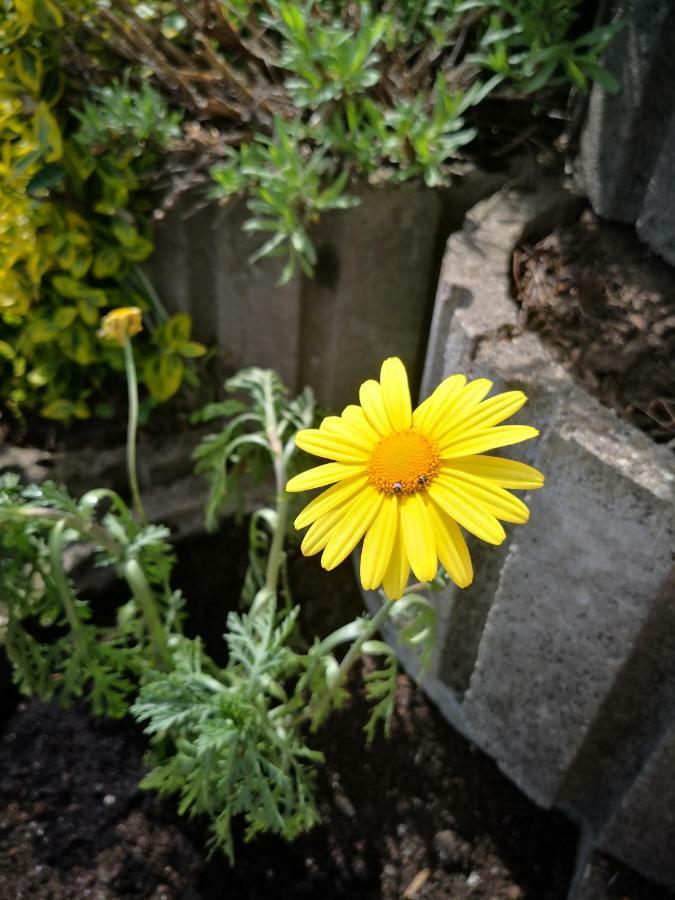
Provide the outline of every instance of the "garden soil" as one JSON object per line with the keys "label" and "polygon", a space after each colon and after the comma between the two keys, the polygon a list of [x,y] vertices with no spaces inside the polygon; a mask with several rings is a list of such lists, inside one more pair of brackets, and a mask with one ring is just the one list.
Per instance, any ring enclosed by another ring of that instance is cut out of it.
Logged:
{"label": "garden soil", "polygon": [[[268,835],[245,844],[242,833],[236,835],[236,863],[232,868],[218,851],[208,858],[206,822],[180,819],[170,798],[162,800],[137,788],[143,773],[144,736],[130,719],[115,722],[93,719],[82,707],[63,711],[57,705],[3,696],[4,729],[0,737],[0,900],[231,900],[448,900],[564,900],[573,870],[576,830],[561,814],[539,810],[499,773],[494,763],[451,729],[417,687],[401,674],[390,738],[380,735],[367,747],[362,729],[368,712],[360,691],[362,673],[355,673],[353,702],[319,731],[313,743],[327,755],[317,785],[322,824],[292,844]],[[232,534],[197,538],[182,545],[175,582],[191,589],[191,629],[208,634],[216,651],[224,617],[222,598],[235,597],[243,574],[243,544]],[[327,575],[314,560],[291,560],[295,599],[302,605],[304,633],[324,633],[362,612],[361,599],[349,564]],[[598,892],[591,900],[664,900],[670,895],[608,859],[596,859],[593,876]]]}
{"label": "garden soil", "polygon": [[640,243],[633,228],[601,221],[587,210],[575,224],[562,226],[533,245],[521,245],[514,254],[513,268],[514,294],[521,308],[521,323],[538,331],[554,350],[563,364],[586,388],[608,406],[662,443],[675,443],[675,271]]}

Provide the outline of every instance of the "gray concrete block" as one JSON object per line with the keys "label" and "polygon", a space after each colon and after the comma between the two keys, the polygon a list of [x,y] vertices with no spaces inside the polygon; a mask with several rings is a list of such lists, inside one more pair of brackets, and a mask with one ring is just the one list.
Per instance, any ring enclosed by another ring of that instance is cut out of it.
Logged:
{"label": "gray concrete block", "polygon": [[[670,265],[675,265],[675,180],[673,176],[675,169],[675,111],[673,111],[644,199],[636,224],[637,231],[641,239],[655,252],[665,259]],[[675,46],[675,34],[672,40]]]}
{"label": "gray concrete block", "polygon": [[517,330],[517,309],[510,297],[511,253],[517,243],[533,235],[544,234],[556,224],[573,218],[584,203],[580,196],[564,188],[557,181],[539,182],[538,189],[530,192],[505,189],[479,203],[468,213],[462,230],[449,236],[443,260],[435,303],[422,382],[421,397],[425,398],[444,377],[456,371],[475,372],[474,360],[482,342],[498,334],[508,335]]}
{"label": "gray concrete block", "polygon": [[229,374],[251,365],[275,368],[291,388],[295,390],[299,377],[300,301],[301,281],[297,277],[281,288],[277,284],[283,263],[279,260],[263,260],[254,266],[246,262],[262,243],[260,236],[243,232],[241,227],[249,216],[243,201],[237,201],[223,208],[213,203],[194,213],[186,201],[176,207],[157,230],[155,252],[148,264],[149,273],[160,297],[170,312],[184,311],[192,314],[195,337],[210,346],[217,345],[223,373]]}
{"label": "gray concrete block", "polygon": [[675,6],[668,0],[624,0],[617,5],[623,24],[622,29],[607,50],[603,64],[619,81],[621,88],[617,94],[609,94],[597,84],[593,87],[581,141],[578,173],[595,211],[608,219],[628,223],[638,222],[638,232],[651,248],[671,262],[675,262],[675,206],[668,202],[672,191],[672,161],[675,154],[675,130],[672,123],[675,109]]}
{"label": "gray concrete block", "polygon": [[652,756],[624,798],[622,804],[600,836],[600,843],[607,851],[627,862],[643,874],[675,889],[675,764],[675,725],[663,737]]}
{"label": "gray concrete block", "polygon": [[373,375],[373,362],[394,354],[402,357],[409,367],[413,383],[418,384],[443,247],[448,232],[460,226],[467,208],[502,184],[510,173],[486,174],[469,170],[451,189],[430,190],[420,182],[359,188],[360,207],[328,214],[310,232],[319,257],[314,280],[299,275],[283,288],[276,285],[282,264],[277,260],[248,264],[248,257],[258,248],[261,238],[240,230],[249,213],[241,200],[223,209],[212,203],[192,215],[186,202],[172,211],[158,229],[155,252],[147,268],[158,292],[170,311],[188,311],[193,317],[197,339],[217,346],[225,373],[252,365],[275,368],[293,391],[311,383],[321,404],[338,409],[354,400],[361,382]]}
{"label": "gray concrete block", "polygon": [[[629,654],[588,730],[576,759],[569,769],[557,798],[557,805],[571,809],[594,831],[602,830],[617,810],[655,748],[672,725],[675,706],[675,670],[671,662],[675,656],[675,567],[645,611],[645,620]],[[658,824],[655,817],[649,828],[644,827],[639,830],[646,835]]]}
{"label": "gray concrete block", "polygon": [[380,360],[392,355],[400,356],[409,368],[411,379],[419,382],[419,369],[435,288],[438,252],[437,239],[444,212],[444,199],[441,192],[429,190],[415,181],[407,184],[360,191],[361,205],[347,211],[329,214],[318,224],[313,235],[319,255],[316,280],[306,282],[303,289],[301,339],[301,381],[315,387],[321,400],[337,410],[354,401],[361,383],[374,375]]}
{"label": "gray concrete block", "polygon": [[670,569],[675,528],[675,471],[659,464],[609,412],[579,396],[551,424],[534,462],[548,475],[545,489],[530,496],[531,522],[514,532],[480,643],[475,667],[463,707],[464,717],[475,738],[529,795],[545,806],[553,805],[595,719],[640,636],[662,581]]}
{"label": "gray concrete block", "polygon": [[[514,419],[539,426],[542,437],[506,452],[540,468],[548,475],[545,489],[525,496],[532,519],[524,528],[507,528],[508,540],[500,547],[473,547],[475,582],[463,592],[451,587],[436,599],[440,629],[438,650],[426,686],[447,718],[492,755],[521,788],[543,805],[563,808],[596,832],[603,827],[629,785],[635,781],[660,734],[675,721],[675,673],[669,670],[675,647],[675,609],[661,588],[671,568],[675,526],[675,465],[673,456],[584,392],[534,333],[521,332],[511,295],[510,271],[512,250],[519,241],[540,236],[579,211],[580,199],[551,183],[532,193],[503,191],[471,210],[463,231],[450,236],[442,269],[422,385],[423,398],[444,377],[457,371],[494,380],[496,390],[522,389],[530,400]],[[624,824],[631,834],[612,851],[637,866],[642,836],[626,817]],[[642,867],[653,878],[668,878],[656,869]],[[651,836],[643,842],[648,860]],[[415,668],[402,651],[403,664]]]}
{"label": "gray concrete block", "polygon": [[[524,389],[531,400],[514,421],[535,422],[540,428],[551,416],[572,384],[534,334],[519,335],[517,309],[510,296],[511,251],[520,240],[546,232],[556,223],[572,217],[581,209],[582,199],[556,182],[543,182],[536,191],[503,190],[472,208],[462,230],[449,237],[442,267],[426,359],[421,395],[426,398],[444,377],[458,371],[473,377],[489,377],[495,381],[495,390]],[[468,538],[477,578],[467,589],[460,590],[451,585],[442,594],[444,624],[440,631],[439,648],[431,672],[461,698],[468,685],[486,619],[495,593],[509,543],[494,548]],[[531,463],[534,450],[531,442],[518,449],[518,457]],[[492,349],[496,340],[500,349],[498,366]]]}

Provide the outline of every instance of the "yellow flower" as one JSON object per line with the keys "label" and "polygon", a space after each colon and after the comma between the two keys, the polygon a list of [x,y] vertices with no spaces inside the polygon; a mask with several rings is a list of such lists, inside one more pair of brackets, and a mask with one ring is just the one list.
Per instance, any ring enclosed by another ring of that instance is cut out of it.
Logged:
{"label": "yellow flower", "polygon": [[327,416],[318,429],[300,430],[296,439],[297,447],[330,461],[290,479],[287,491],[301,491],[333,485],[310,502],[295,520],[295,528],[310,526],[300,547],[306,556],[323,551],[321,563],[328,571],[344,560],[365,534],[361,558],[361,579],[364,589],[383,588],[390,600],[401,597],[409,580],[410,567],[418,580],[426,583],[435,577],[439,560],[457,586],[466,588],[473,579],[472,565],[461,528],[492,544],[500,544],[507,536],[499,520],[522,525],[530,517],[526,505],[505,489],[537,489],[545,482],[542,473],[524,463],[482,453],[533,438],[540,432],[527,425],[498,425],[519,410],[527,398],[521,391],[509,391],[484,400],[493,383],[482,378],[469,382],[463,374],[450,376],[413,412],[406,371],[400,359],[391,357],[382,364],[380,382],[369,380],[360,387],[360,405],[348,405],[340,416]]}
{"label": "yellow flower", "polygon": [[140,309],[136,307],[123,307],[114,309],[103,317],[98,334],[101,338],[114,341],[122,347],[127,339],[134,336],[142,330],[142,314]]}

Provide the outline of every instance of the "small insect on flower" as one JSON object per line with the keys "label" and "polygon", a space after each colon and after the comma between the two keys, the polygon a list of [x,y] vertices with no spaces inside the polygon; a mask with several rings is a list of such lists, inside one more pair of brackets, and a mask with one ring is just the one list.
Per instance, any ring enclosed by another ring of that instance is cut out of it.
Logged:
{"label": "small insect on flower", "polygon": [[98,332],[100,338],[113,341],[123,347],[125,341],[139,333],[142,329],[142,313],[138,307],[121,307],[113,310],[105,315],[101,321],[101,326]]}
{"label": "small insect on flower", "polygon": [[298,530],[310,526],[300,547],[306,556],[322,552],[322,567],[332,569],[345,559],[364,537],[360,573],[364,589],[382,588],[389,599],[399,598],[405,590],[411,570],[424,583],[434,579],[439,561],[459,588],[470,585],[474,573],[462,528],[489,543],[499,545],[507,536],[500,521],[522,525],[530,515],[524,503],[508,491],[541,488],[545,478],[537,469],[518,461],[483,454],[539,435],[533,426],[499,424],[519,410],[527,398],[521,391],[510,391],[485,399],[493,384],[483,377],[469,382],[463,374],[447,377],[420,406],[412,410],[406,370],[399,358],[389,358],[382,364],[380,381],[368,380],[360,387],[360,405],[348,405],[340,415],[325,418],[318,429],[301,430],[296,436],[297,447],[330,461],[290,479],[287,491],[301,491],[330,486],[307,505],[294,522]]}

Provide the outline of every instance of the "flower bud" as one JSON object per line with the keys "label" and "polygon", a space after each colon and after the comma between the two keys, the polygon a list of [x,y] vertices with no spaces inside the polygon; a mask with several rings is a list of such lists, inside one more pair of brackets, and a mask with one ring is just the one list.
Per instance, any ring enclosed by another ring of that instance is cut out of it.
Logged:
{"label": "flower bud", "polygon": [[131,338],[142,330],[142,313],[138,307],[121,307],[113,310],[104,316],[101,321],[101,326],[98,332],[100,338],[113,341],[123,347],[127,338]]}

